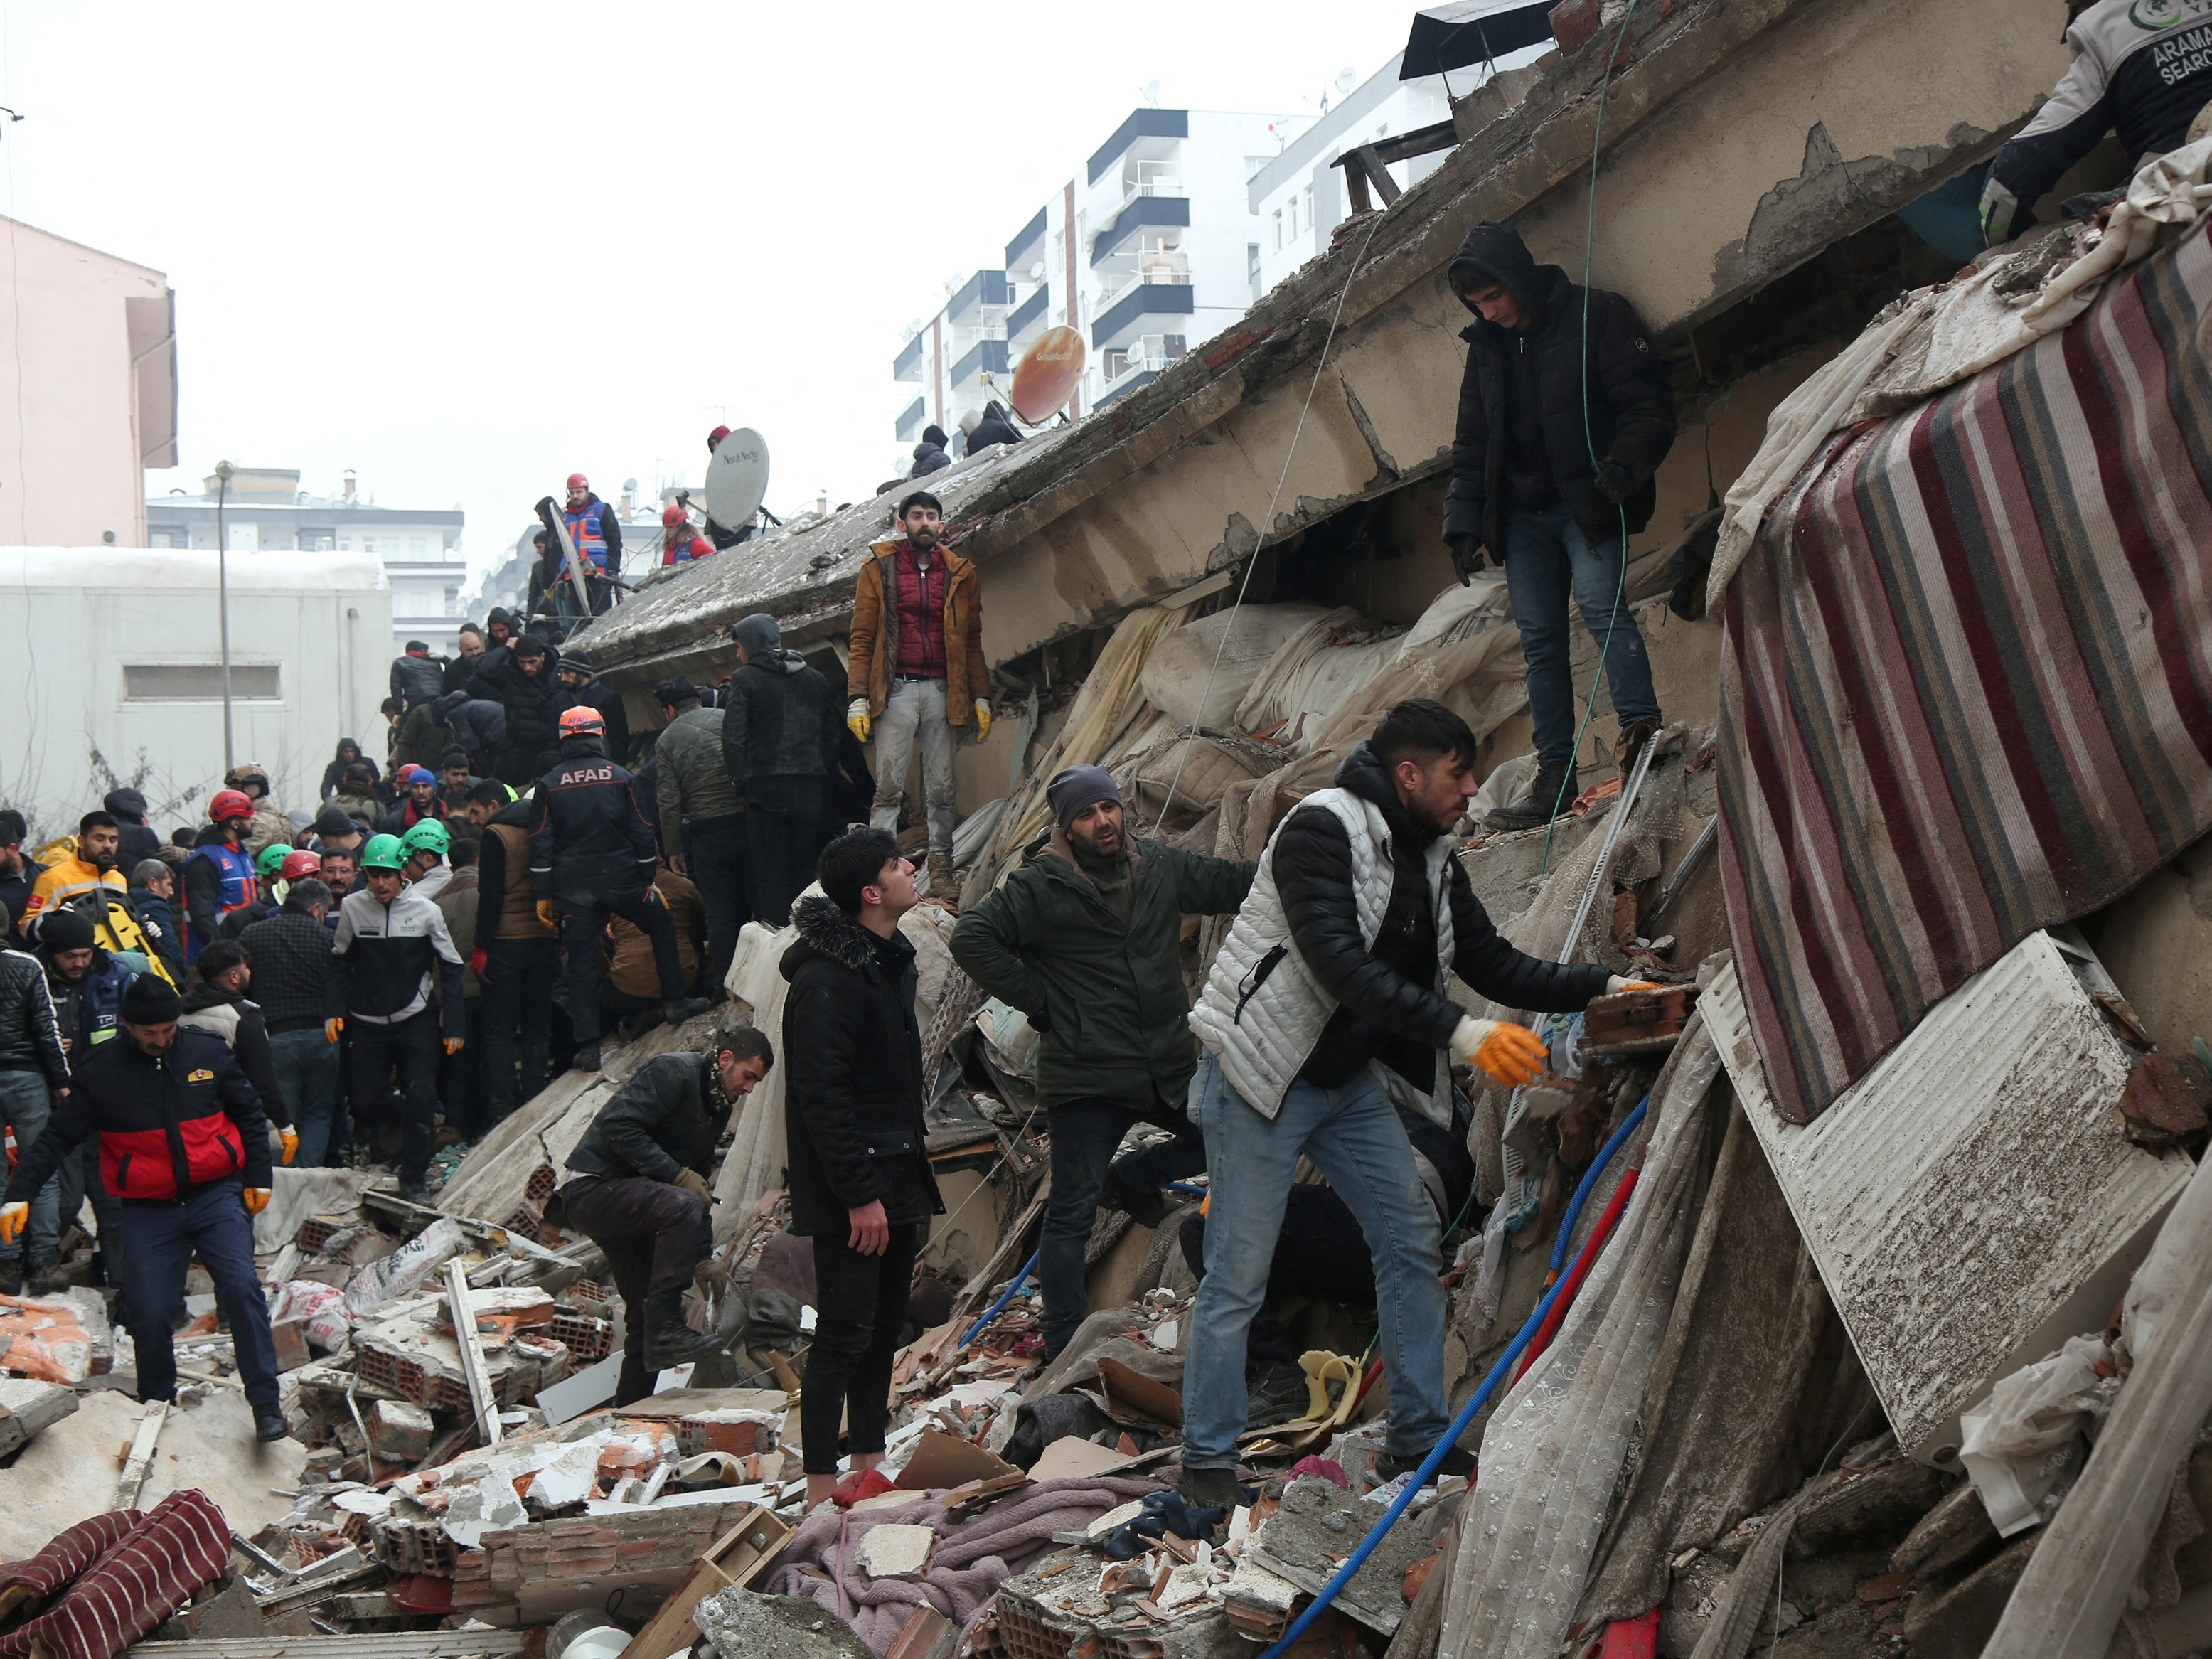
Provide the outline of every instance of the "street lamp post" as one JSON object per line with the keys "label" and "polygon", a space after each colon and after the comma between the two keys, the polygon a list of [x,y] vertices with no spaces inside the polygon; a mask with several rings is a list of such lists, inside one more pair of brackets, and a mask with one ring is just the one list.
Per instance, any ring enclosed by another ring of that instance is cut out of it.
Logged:
{"label": "street lamp post", "polygon": [[216,520],[218,565],[219,623],[221,644],[224,760],[226,778],[234,769],[233,707],[227,575],[227,536],[224,516],[228,484],[234,470],[228,459],[218,461],[216,470],[218,484]]}

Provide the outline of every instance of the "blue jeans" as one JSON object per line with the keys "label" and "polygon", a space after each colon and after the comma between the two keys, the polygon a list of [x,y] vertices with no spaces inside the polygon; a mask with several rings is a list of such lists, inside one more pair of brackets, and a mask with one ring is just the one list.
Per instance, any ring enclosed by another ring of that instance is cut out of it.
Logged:
{"label": "blue jeans", "polygon": [[1447,1297],[1442,1286],[1439,1219],[1416,1172],[1413,1150],[1386,1091],[1370,1068],[1335,1091],[1294,1082],[1276,1118],[1265,1119],[1228,1085],[1217,1058],[1205,1056],[1191,1086],[1190,1109],[1205,1137],[1212,1190],[1205,1239],[1205,1270],[1194,1309],[1183,1388],[1185,1468],[1233,1468],[1237,1438],[1247,1426],[1245,1356],[1247,1329],[1263,1303],[1297,1159],[1310,1157],[1359,1222],[1375,1264],[1379,1338],[1392,1404],[1387,1449],[1401,1458],[1426,1455],[1449,1425],[1442,1370]]}
{"label": "blue jeans", "polygon": [[123,1273],[142,1401],[173,1399],[176,1379],[170,1313],[182,1303],[186,1271],[196,1254],[214,1281],[220,1310],[228,1321],[246,1400],[256,1407],[278,1404],[279,1387],[268,1308],[254,1270],[251,1219],[243,1206],[240,1182],[234,1179],[203,1187],[182,1202],[124,1204],[119,1213],[125,1249]]}
{"label": "blue jeans", "polygon": [[1570,626],[1567,607],[1570,591],[1590,634],[1603,647],[1606,678],[1615,714],[1621,726],[1660,715],[1646,649],[1623,589],[1625,543],[1615,536],[1593,548],[1565,506],[1510,512],[1506,520],[1504,566],[1523,653],[1536,755],[1542,763],[1571,763],[1575,750],[1576,693],[1570,657]]}
{"label": "blue jeans", "polygon": [[[52,1103],[43,1073],[33,1071],[0,1071],[0,1118],[13,1128],[19,1156],[28,1152],[49,1127]],[[56,1260],[61,1231],[59,1212],[59,1176],[46,1182],[32,1200],[27,1229],[17,1244],[0,1250],[0,1261],[19,1261],[42,1265]]]}
{"label": "blue jeans", "polygon": [[329,1148],[340,1073],[340,1048],[328,1041],[322,1027],[311,1027],[275,1034],[270,1039],[276,1079],[300,1142],[295,1164],[302,1169],[319,1167]]}

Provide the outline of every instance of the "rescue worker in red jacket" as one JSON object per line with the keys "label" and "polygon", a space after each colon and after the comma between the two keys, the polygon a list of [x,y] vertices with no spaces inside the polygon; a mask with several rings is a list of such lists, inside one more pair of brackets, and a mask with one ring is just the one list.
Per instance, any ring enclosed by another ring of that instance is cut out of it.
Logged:
{"label": "rescue worker in red jacket", "polygon": [[195,1255],[207,1267],[230,1328],[241,1378],[260,1441],[286,1437],[269,1314],[254,1268],[252,1217],[265,1207],[270,1194],[271,1162],[269,1121],[251,1083],[219,1036],[178,1027],[182,1000],[168,984],[149,974],[134,980],[121,1002],[122,1037],[72,1059],[71,1083],[45,1132],[21,1158],[0,1200],[0,1247],[15,1241],[27,1222],[31,1197],[82,1145],[97,1137],[103,1189],[119,1204],[124,1284],[142,1401],[174,1400],[176,1376],[169,1315],[183,1300],[186,1270]]}
{"label": "rescue worker in red jacket", "polygon": [[684,507],[672,503],[664,507],[661,518],[663,529],[659,544],[659,565],[673,566],[708,556],[716,550],[711,541],[694,530]]}
{"label": "rescue worker in red jacket", "polygon": [[222,919],[257,902],[257,870],[244,843],[255,816],[252,799],[240,790],[226,789],[215,795],[210,807],[210,827],[200,832],[195,848],[184,866],[186,962],[196,963],[199,951],[219,935]]}

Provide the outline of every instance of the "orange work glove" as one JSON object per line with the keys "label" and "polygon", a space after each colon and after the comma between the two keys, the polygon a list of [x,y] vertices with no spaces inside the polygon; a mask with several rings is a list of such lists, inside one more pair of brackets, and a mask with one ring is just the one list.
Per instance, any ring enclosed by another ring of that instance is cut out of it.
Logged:
{"label": "orange work glove", "polygon": [[299,1137],[293,1128],[281,1127],[276,1130],[283,1150],[282,1164],[288,1166],[294,1164],[298,1151]]}
{"label": "orange work glove", "polygon": [[444,1053],[450,1057],[460,1051],[465,1047],[465,1039],[452,1037],[442,1038]]}
{"label": "orange work glove", "polygon": [[248,1187],[243,1190],[243,1200],[245,1206],[249,1214],[258,1214],[267,1206],[271,1195],[270,1188]]}
{"label": "orange work glove", "polygon": [[344,1026],[343,1018],[334,1018],[325,1021],[325,1030],[327,1042],[334,1045],[338,1042]]}
{"label": "orange work glove", "polygon": [[13,1245],[21,1235],[27,1224],[30,1207],[28,1201],[20,1201],[0,1206],[0,1246]]}
{"label": "orange work glove", "polygon": [[1509,1086],[1524,1086],[1541,1074],[1549,1050],[1528,1028],[1513,1023],[1481,1020],[1470,1017],[1461,1019],[1449,1042],[1453,1055]]}
{"label": "orange work glove", "polygon": [[550,929],[557,927],[554,904],[550,899],[542,899],[536,902],[536,913],[542,925]]}

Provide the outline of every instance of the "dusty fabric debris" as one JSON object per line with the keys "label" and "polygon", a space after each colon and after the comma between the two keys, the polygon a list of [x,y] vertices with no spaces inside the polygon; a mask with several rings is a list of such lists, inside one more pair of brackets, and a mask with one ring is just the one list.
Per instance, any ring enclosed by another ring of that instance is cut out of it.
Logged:
{"label": "dusty fabric debris", "polygon": [[57,1659],[109,1659],[149,1632],[194,1593],[222,1573],[230,1553],[229,1530],[223,1514],[204,1493],[188,1490],[171,1494],[148,1511],[122,1510],[127,1526],[88,1559],[82,1559],[94,1534],[82,1529],[46,1560],[0,1574],[0,1584],[20,1570],[19,1584],[51,1583],[41,1594],[49,1600],[35,1618],[0,1636],[0,1655],[10,1659],[37,1654]]}

